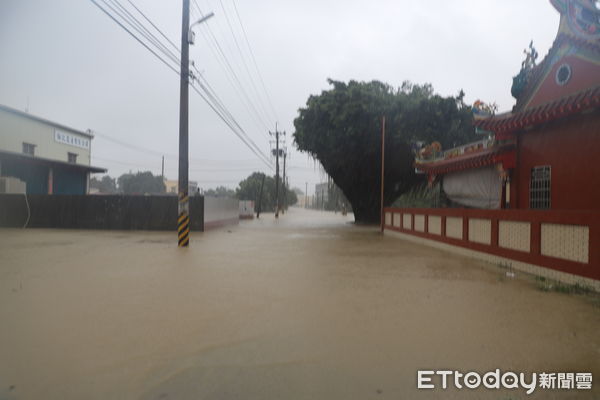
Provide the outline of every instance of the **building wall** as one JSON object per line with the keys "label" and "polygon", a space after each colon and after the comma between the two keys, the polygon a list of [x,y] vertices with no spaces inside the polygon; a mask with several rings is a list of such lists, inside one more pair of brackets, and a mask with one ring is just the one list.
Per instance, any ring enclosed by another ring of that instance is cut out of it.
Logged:
{"label": "building wall", "polygon": [[529,189],[531,169],[536,166],[551,165],[551,209],[558,210],[600,210],[600,186],[598,182],[600,175],[600,163],[598,159],[600,155],[600,115],[597,110],[592,113],[582,114],[569,119],[543,126],[533,131],[520,133],[517,155],[517,165],[512,190],[516,189],[516,193],[512,193],[517,201],[517,208],[529,209]]}
{"label": "building wall", "polygon": [[[559,59],[548,71],[542,82],[527,107],[536,107],[555,99],[565,97],[598,85],[598,77],[600,74],[600,64],[596,61],[583,59],[579,56],[571,55]],[[564,64],[570,65],[571,71],[571,77],[567,83],[563,85],[557,84],[556,79],[557,70]]]}
{"label": "building wall", "polygon": [[[23,153],[23,142],[30,143],[36,145],[35,150],[35,156],[59,161],[68,162],[68,152],[77,154],[77,164],[90,165],[90,158],[91,138],[81,134],[76,131],[63,128],[59,128],[49,124],[22,116],[0,108],[0,149],[17,153]],[[89,144],[88,149],[56,141],[55,138],[55,131],[74,136],[81,140],[86,140]]]}
{"label": "building wall", "polygon": [[48,194],[48,179],[49,167],[38,163],[18,161],[16,160],[0,160],[1,164],[1,175],[4,176],[15,177],[25,182],[26,184],[26,194]]}
{"label": "building wall", "polygon": [[66,166],[53,166],[37,163],[27,160],[0,160],[2,169],[2,176],[9,176],[18,178],[26,183],[26,190],[27,194],[49,194],[48,188],[49,182],[48,177],[50,168],[52,168],[52,194],[86,194],[88,174],[84,169]]}

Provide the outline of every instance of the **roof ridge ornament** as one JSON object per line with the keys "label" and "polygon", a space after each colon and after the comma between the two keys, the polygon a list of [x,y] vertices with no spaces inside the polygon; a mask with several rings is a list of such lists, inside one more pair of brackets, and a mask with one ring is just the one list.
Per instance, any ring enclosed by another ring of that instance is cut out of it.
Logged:
{"label": "roof ridge ornament", "polygon": [[531,76],[532,71],[536,65],[536,61],[539,55],[537,51],[533,45],[533,40],[531,40],[528,49],[524,49],[523,52],[526,56],[524,61],[522,63],[520,72],[513,79],[513,83],[511,89],[511,93],[514,98],[518,100],[521,95],[527,86],[528,83]]}

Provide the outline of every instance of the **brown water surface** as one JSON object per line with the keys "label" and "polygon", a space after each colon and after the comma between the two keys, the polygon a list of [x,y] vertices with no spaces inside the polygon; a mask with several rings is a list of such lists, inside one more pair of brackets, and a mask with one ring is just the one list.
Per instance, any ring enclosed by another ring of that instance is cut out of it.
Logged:
{"label": "brown water surface", "polygon": [[[379,234],[376,228],[353,226],[350,216],[294,209],[277,220],[265,213],[260,220],[244,221],[238,226],[193,235],[190,249],[177,249],[175,233],[12,229],[0,229],[0,399],[424,399],[428,398],[553,399],[600,398],[600,308],[588,297],[539,291],[531,279],[518,274],[516,279],[505,278],[504,270],[459,256]],[[593,372],[595,381],[593,391],[537,391],[527,397],[523,390],[416,390],[417,369],[446,369],[485,372],[498,368],[520,372]]]}

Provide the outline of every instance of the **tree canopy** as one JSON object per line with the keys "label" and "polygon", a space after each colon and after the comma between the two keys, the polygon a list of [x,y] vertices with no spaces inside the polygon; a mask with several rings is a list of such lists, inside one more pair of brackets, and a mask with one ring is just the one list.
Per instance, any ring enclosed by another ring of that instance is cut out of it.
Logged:
{"label": "tree canopy", "polygon": [[98,189],[99,193],[108,194],[116,193],[117,189],[116,180],[108,175],[104,175],[100,180],[93,176],[90,180],[90,187],[93,188]]}
{"label": "tree canopy", "polygon": [[236,193],[234,190],[227,188],[223,186],[219,186],[214,189],[209,189],[205,190],[203,194],[204,196],[219,197],[229,197],[231,198],[236,197]]}
{"label": "tree canopy", "polygon": [[166,192],[166,188],[161,176],[155,176],[149,171],[144,172],[138,172],[135,174],[127,173],[120,176],[117,181],[118,183],[119,191],[125,194],[161,194]]}
{"label": "tree canopy", "polygon": [[[238,199],[243,200],[253,200],[255,203],[255,210],[259,203],[260,191],[263,178],[265,178],[262,196],[261,211],[274,211],[276,200],[275,178],[259,172],[254,172],[247,178],[240,182],[236,192]],[[297,197],[296,193],[288,188],[284,188],[280,177],[279,187],[281,199],[280,200],[280,206],[285,207],[295,204],[297,201]]]}
{"label": "tree canopy", "polygon": [[405,82],[399,89],[378,81],[364,82],[351,81],[345,82],[327,80],[332,87],[318,95],[311,95],[295,120],[294,142],[300,151],[306,152],[317,159],[351,203],[357,222],[374,223],[380,220],[381,131],[383,115],[386,119],[385,160],[385,181],[384,204],[389,205],[400,195],[421,181],[423,177],[415,174],[412,144],[417,141],[429,142],[439,141],[445,149],[477,139],[471,123],[471,110],[463,102],[464,94],[462,90],[456,97],[443,97],[434,93],[433,87],[429,84],[419,85]]}

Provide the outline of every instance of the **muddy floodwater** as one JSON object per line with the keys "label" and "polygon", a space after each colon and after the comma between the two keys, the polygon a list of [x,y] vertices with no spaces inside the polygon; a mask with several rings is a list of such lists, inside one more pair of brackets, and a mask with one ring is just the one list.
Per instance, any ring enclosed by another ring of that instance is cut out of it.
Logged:
{"label": "muddy floodwater", "polygon": [[[421,399],[438,398],[467,399],[600,399],[600,307],[595,297],[540,291],[533,279],[518,273],[513,280],[501,268],[380,234],[377,228],[356,226],[339,214],[293,209],[277,220],[270,214],[223,229],[192,234],[190,249],[177,249],[175,232],[82,231],[33,229],[0,229],[0,399]],[[417,370],[491,371],[496,370],[523,372],[592,372],[593,390],[540,390],[527,397],[524,390],[417,389]]]}

